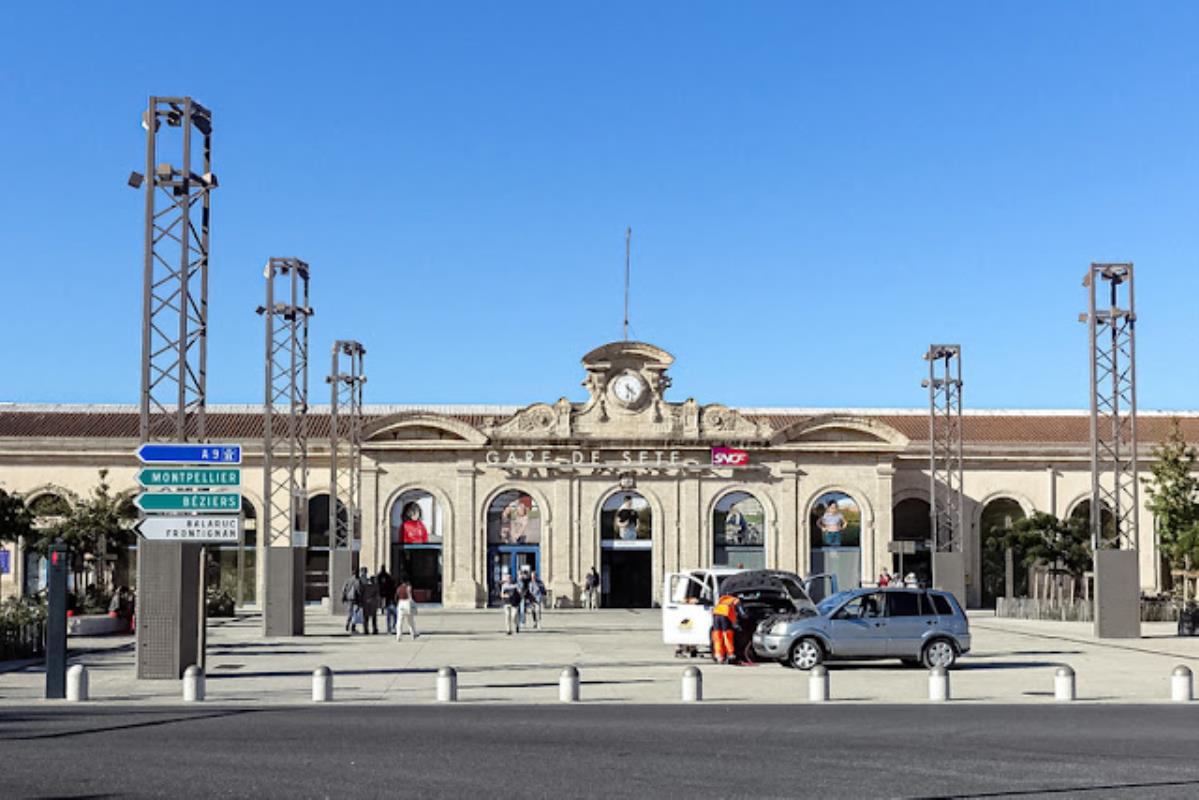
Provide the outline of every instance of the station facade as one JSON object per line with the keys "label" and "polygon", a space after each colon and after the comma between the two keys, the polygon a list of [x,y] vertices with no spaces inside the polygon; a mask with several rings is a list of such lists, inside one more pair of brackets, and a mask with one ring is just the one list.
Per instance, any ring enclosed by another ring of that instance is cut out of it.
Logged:
{"label": "station facade", "polygon": [[[481,607],[495,602],[502,576],[527,567],[540,573],[556,606],[578,604],[586,574],[593,565],[601,574],[605,605],[643,608],[659,603],[667,572],[717,565],[836,572],[842,586],[873,582],[881,567],[929,576],[928,410],[739,409],[693,399],[669,400],[671,354],[651,344],[621,341],[596,348],[582,359],[586,400],[537,402],[520,408],[491,406],[366,406],[360,530],[355,546],[357,565],[407,575],[422,601],[453,607]],[[1041,510],[1063,517],[1089,515],[1088,416],[1082,412],[994,412],[967,412],[964,418],[967,602],[985,606],[1004,590],[1002,559],[985,542],[1019,517]],[[25,497],[43,525],[94,490],[101,469],[115,492],[136,491],[137,413],[131,406],[0,406],[0,487]],[[211,440],[243,443],[243,542],[210,549],[210,578],[250,607],[264,596],[265,541],[257,533],[262,508],[261,407],[215,407],[207,413]],[[310,413],[307,599],[315,603],[328,594],[328,414],[319,408]],[[10,546],[9,571],[0,587],[5,595],[37,590],[44,567],[35,554]],[[1150,514],[1141,509],[1141,586],[1155,592],[1164,582]],[[1143,414],[1139,430],[1143,460],[1168,431],[1168,415]],[[112,554],[120,580],[131,583],[133,553]],[[1180,414],[1185,437],[1199,441],[1199,415]]]}

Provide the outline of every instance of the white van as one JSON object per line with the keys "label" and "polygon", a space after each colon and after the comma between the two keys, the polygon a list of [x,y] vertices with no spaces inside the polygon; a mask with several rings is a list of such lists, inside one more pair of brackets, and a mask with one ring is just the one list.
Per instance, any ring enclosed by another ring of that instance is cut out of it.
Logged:
{"label": "white van", "polygon": [[[717,567],[666,574],[663,593],[662,616],[663,640],[665,644],[680,647],[694,647],[702,650],[710,649],[710,634],[712,627],[712,608],[720,596],[723,581],[730,576],[750,571],[745,569]],[[804,589],[815,603],[837,591],[836,576],[820,573],[802,580]]]}
{"label": "white van", "polygon": [[720,594],[720,584],[727,577],[747,570],[743,569],[718,567],[666,574],[664,583],[662,611],[663,639],[665,644],[679,646],[709,647],[712,624],[712,609]]}

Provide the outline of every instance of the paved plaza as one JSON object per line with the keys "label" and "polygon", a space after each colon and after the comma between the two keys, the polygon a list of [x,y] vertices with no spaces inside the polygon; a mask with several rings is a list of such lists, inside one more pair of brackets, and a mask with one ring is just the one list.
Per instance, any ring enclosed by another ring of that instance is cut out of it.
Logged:
{"label": "paved plaza", "polygon": [[[677,659],[661,641],[659,610],[548,611],[541,629],[505,636],[501,611],[422,610],[418,619],[422,634],[416,642],[384,635],[349,636],[340,621],[315,608],[309,610],[304,638],[266,639],[257,615],[210,621],[207,692],[210,703],[245,705],[309,703],[312,670],[324,664],[335,672],[335,701],[408,705],[434,702],[435,672],[444,665],[458,669],[460,703],[556,704],[559,673],[566,664],[580,668],[582,702],[635,703],[681,703],[680,679],[685,666],[696,662],[703,670],[705,701],[739,703],[806,703],[806,674],[771,663],[748,666],[717,666],[706,660]],[[1063,663],[1075,668],[1079,701],[1127,703],[1168,702],[1170,673],[1179,663],[1199,671],[1199,638],[1177,638],[1172,623],[1146,623],[1143,639],[1095,641],[1087,623],[1061,623],[1000,619],[977,611],[971,616],[975,647],[951,674],[954,701],[989,703],[1052,703],[1054,670]],[[71,638],[72,662],[88,665],[92,702],[177,704],[182,692],[178,681],[139,681],[134,678],[133,637]],[[916,703],[927,699],[926,671],[886,661],[830,664],[832,698],[836,701],[860,703]],[[0,704],[43,702],[44,675],[39,664],[0,673]]]}

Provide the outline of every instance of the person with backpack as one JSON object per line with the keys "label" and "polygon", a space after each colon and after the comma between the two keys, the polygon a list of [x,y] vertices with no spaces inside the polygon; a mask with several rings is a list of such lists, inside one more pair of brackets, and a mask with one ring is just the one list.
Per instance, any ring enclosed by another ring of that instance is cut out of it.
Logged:
{"label": "person with backpack", "polygon": [[532,602],[531,598],[532,594],[531,589],[531,570],[526,566],[521,569],[518,580],[520,597],[519,614],[519,624],[521,627],[525,626],[527,619],[527,611]]}
{"label": "person with backpack", "polygon": [[543,605],[546,595],[546,587],[536,573],[532,571],[528,585],[528,594],[526,598],[527,607],[535,629],[540,630]]}
{"label": "person with backpack", "polygon": [[507,635],[520,632],[520,621],[519,616],[521,601],[521,586],[509,573],[504,573],[504,580],[500,589],[500,596],[505,610],[506,628]]}
{"label": "person with backpack", "polygon": [[361,583],[358,575],[352,573],[342,586],[342,601],[347,604],[347,617],[345,625],[345,630],[353,635],[357,633],[356,627],[357,623],[356,619],[361,617]]}

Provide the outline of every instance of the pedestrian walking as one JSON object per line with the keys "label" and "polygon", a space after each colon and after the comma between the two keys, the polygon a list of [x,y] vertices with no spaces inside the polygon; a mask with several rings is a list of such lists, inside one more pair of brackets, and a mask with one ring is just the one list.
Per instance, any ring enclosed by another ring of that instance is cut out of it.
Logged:
{"label": "pedestrian walking", "polygon": [[394,595],[395,605],[398,609],[399,619],[395,632],[397,642],[401,641],[406,625],[409,630],[414,641],[420,636],[415,626],[416,604],[412,594],[412,586],[406,581],[401,581],[395,590]]}
{"label": "pedestrian walking", "polygon": [[584,586],[584,604],[586,609],[595,609],[599,608],[600,580],[600,576],[593,565],[585,577]]}
{"label": "pedestrian walking", "polygon": [[546,594],[546,587],[536,573],[532,571],[528,588],[529,594],[526,599],[527,607],[535,629],[540,630],[543,606]]}
{"label": "pedestrian walking", "polygon": [[506,572],[500,592],[501,600],[505,609],[506,631],[507,635],[520,632],[520,620],[519,616],[521,601],[520,584]]}
{"label": "pedestrian walking", "polygon": [[352,573],[342,586],[342,601],[347,604],[347,616],[344,630],[353,634],[357,633],[356,627],[358,619],[361,619],[361,584],[359,576]]}
{"label": "pedestrian walking", "polygon": [[520,626],[525,627],[527,620],[527,614],[531,601],[531,569],[526,566],[521,569],[518,581],[520,589],[519,622]]}
{"label": "pedestrian walking", "polygon": [[377,615],[380,605],[380,597],[378,584],[374,578],[370,576],[366,568],[362,568],[361,572],[362,582],[362,602],[363,630],[364,634],[378,634]]}
{"label": "pedestrian walking", "polygon": [[384,566],[376,576],[380,597],[385,613],[386,633],[391,634],[396,633],[397,609],[395,594],[397,586],[395,580]]}

